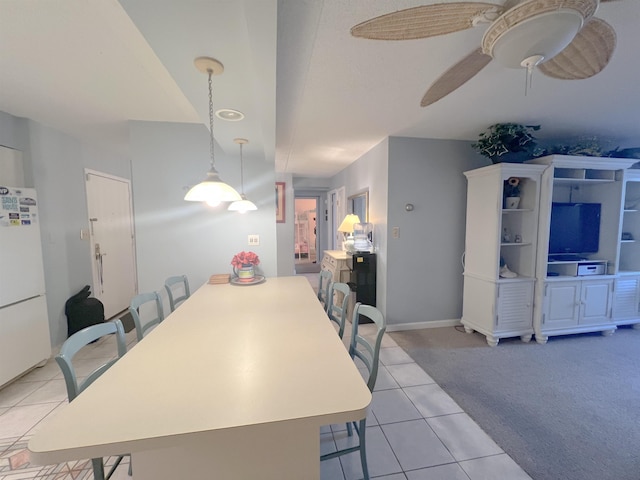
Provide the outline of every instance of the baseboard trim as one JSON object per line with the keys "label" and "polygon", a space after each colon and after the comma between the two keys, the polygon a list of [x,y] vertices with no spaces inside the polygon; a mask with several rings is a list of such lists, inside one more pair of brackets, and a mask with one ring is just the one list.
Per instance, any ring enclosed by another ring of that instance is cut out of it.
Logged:
{"label": "baseboard trim", "polygon": [[457,326],[461,325],[460,319],[448,319],[450,320],[426,321],[420,322],[404,323],[388,325],[386,331],[388,332],[410,330],[429,328],[435,328]]}

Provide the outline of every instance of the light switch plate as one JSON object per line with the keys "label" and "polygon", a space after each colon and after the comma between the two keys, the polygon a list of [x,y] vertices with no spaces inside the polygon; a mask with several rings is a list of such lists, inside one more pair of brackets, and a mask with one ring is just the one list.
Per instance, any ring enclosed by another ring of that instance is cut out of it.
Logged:
{"label": "light switch plate", "polygon": [[258,246],[259,244],[259,235],[255,234],[250,234],[252,235],[248,235],[248,245],[251,246]]}

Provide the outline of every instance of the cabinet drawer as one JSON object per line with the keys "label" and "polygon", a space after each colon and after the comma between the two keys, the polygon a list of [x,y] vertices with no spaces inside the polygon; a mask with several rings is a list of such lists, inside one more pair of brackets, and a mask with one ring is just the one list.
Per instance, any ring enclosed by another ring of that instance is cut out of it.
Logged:
{"label": "cabinet drawer", "polygon": [[335,268],[329,260],[328,257],[325,256],[322,261],[321,268],[322,270],[333,271]]}
{"label": "cabinet drawer", "polygon": [[331,256],[325,255],[323,259],[323,263],[327,262],[327,265],[332,267],[335,268],[337,264],[337,260]]}

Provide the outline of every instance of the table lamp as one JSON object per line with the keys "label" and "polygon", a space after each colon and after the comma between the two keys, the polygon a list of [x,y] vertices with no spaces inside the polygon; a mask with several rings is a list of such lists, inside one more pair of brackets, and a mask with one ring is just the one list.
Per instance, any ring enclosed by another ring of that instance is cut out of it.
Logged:
{"label": "table lamp", "polygon": [[338,231],[344,233],[343,250],[350,251],[354,251],[354,236],[353,238],[354,225],[361,222],[358,216],[354,214],[348,214],[344,219],[338,228]]}

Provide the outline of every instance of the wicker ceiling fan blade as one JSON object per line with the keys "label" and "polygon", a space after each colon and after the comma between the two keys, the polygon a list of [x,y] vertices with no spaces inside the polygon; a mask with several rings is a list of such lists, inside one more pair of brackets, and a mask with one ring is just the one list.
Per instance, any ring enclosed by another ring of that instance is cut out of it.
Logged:
{"label": "wicker ceiling fan blade", "polygon": [[474,24],[474,19],[483,18],[488,15],[487,21],[497,17],[502,10],[502,6],[488,3],[472,2],[459,2],[455,3],[438,4],[421,6],[406,9],[373,18],[352,27],[351,34],[356,37],[379,40],[405,40],[432,37],[471,28]]}
{"label": "wicker ceiling fan blade", "polygon": [[420,106],[425,107],[434,103],[455,90],[472,78],[484,68],[492,59],[492,57],[483,53],[481,48],[478,48],[462,60],[448,70],[431,85],[423,97]]}
{"label": "wicker ceiling fan blade", "polygon": [[572,80],[592,77],[604,69],[610,61],[616,46],[616,34],[613,28],[603,20],[592,17],[579,32],[571,43],[561,52],[549,61],[543,63],[538,67],[543,74],[552,78]]}

